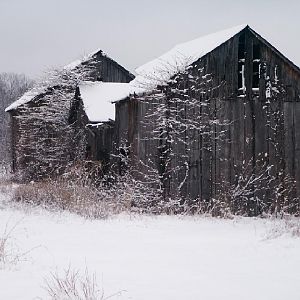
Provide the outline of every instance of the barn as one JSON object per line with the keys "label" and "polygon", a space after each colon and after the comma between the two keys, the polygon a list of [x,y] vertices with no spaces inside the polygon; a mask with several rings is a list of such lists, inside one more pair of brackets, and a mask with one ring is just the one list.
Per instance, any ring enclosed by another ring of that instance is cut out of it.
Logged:
{"label": "barn", "polygon": [[[59,84],[40,91],[31,91],[7,109],[12,116],[13,142],[12,141],[14,171],[33,169],[31,175],[47,174],[68,162],[78,160],[100,161],[104,172],[115,172],[127,178],[133,178],[136,188],[142,186],[142,190],[166,202],[175,201],[206,209],[228,211],[251,216],[266,213],[300,213],[300,69],[248,25],[240,25],[178,45],[160,57],[138,68],[136,77],[108,57],[100,51],[91,55],[86,61],[72,64],[67,68],[72,70],[96,61],[97,68],[68,91],[70,95],[64,118],[72,129],[71,134],[63,134],[65,127],[53,130],[53,120],[45,122],[50,112],[46,109],[41,122],[35,122],[35,110],[44,108],[43,99],[48,97],[53,98],[53,90],[63,95],[67,91]],[[59,146],[57,151],[50,148],[54,156],[44,151],[49,143]],[[30,118],[21,123],[21,116],[30,112]],[[36,141],[33,148],[23,146],[32,144],[32,140]],[[36,135],[31,134],[38,128]],[[58,96],[58,103],[63,103]],[[39,156],[40,162],[35,164]],[[66,141],[61,141],[62,135]],[[33,167],[39,165],[38,170]]]}
{"label": "barn", "polygon": [[242,25],[178,45],[165,54],[137,69],[137,77],[128,84],[144,91],[116,102],[115,137],[117,146],[126,145],[132,170],[136,169],[137,180],[150,183],[160,191],[164,200],[173,199],[184,199],[192,203],[206,203],[212,207],[217,203],[235,212],[250,215],[280,211],[299,212],[300,178],[300,69],[248,25]]}
{"label": "barn", "polygon": [[[12,139],[11,143],[12,161],[12,171],[22,180],[29,180],[43,178],[62,172],[65,167],[70,163],[79,159],[83,160],[86,159],[86,141],[84,140],[86,128],[82,127],[80,133],[74,123],[74,109],[79,108],[75,99],[78,91],[78,85],[85,80],[92,82],[111,82],[126,83],[132,80],[134,77],[131,73],[107,55],[101,50],[97,50],[92,53],[67,65],[57,72],[51,73],[50,80],[45,80],[26,93],[19,99],[6,108],[11,117],[11,123]],[[88,123],[88,117],[84,121]]]}

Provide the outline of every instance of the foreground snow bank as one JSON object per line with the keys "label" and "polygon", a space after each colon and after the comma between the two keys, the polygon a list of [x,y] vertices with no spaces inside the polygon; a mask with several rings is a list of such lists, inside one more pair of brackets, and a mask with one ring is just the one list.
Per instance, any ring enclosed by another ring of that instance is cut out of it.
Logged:
{"label": "foreground snow bank", "polygon": [[97,273],[98,286],[102,287],[106,296],[122,291],[120,295],[110,299],[164,300],[187,299],[245,299],[273,299],[300,299],[300,239],[287,234],[274,237],[274,228],[281,228],[282,221],[262,220],[241,218],[232,220],[226,220],[197,217],[178,217],[166,216],[154,217],[125,215],[106,220],[90,221],[77,216],[65,213],[59,214],[38,210],[26,212],[10,208],[0,209],[0,233],[6,226],[11,227],[17,224],[11,235],[11,241],[14,245],[14,250],[21,254],[17,263],[4,266],[0,271],[0,299],[49,299],[45,288],[45,278],[49,278],[51,272],[60,273],[69,268],[83,272],[88,269],[90,273]]}

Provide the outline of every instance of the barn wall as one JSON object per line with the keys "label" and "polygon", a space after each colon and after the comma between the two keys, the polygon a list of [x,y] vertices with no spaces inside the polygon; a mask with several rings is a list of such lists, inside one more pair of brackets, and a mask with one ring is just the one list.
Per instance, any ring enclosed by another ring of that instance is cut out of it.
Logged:
{"label": "barn wall", "polygon": [[16,146],[18,139],[19,141],[18,132],[18,124],[15,113],[13,113],[10,115],[11,133],[11,143],[10,147],[11,151],[12,167],[12,171],[15,172],[17,172],[16,155]]}
{"label": "barn wall", "polygon": [[[260,38],[246,28],[245,33],[245,91],[238,90],[238,55],[239,39],[243,32],[234,37],[193,64],[204,68],[206,74],[212,74],[213,81],[215,86],[220,86],[211,97],[210,107],[216,109],[216,116],[221,122],[230,124],[225,126],[215,126],[215,139],[196,135],[189,156],[189,175],[181,191],[181,196],[202,201],[224,197],[227,187],[236,185],[241,174],[248,175],[255,174],[259,176],[267,166],[272,166],[270,173],[277,179],[270,184],[267,180],[262,183],[263,187],[256,191],[249,195],[248,208],[248,214],[257,214],[266,207],[274,210],[274,204],[270,198],[270,191],[282,184],[286,175],[296,180],[296,187],[295,196],[300,196],[300,124],[300,72],[291,64]],[[141,124],[152,109],[148,104],[131,100],[120,102],[116,105],[117,115],[116,123],[117,141],[126,137],[132,148],[132,154],[145,162],[149,156],[157,156],[157,145],[154,141],[144,140],[146,129]],[[254,44],[260,47],[260,67],[259,89],[252,89],[253,79]],[[268,99],[267,86],[270,81],[273,86],[278,79],[277,87],[285,91],[279,95]],[[170,179],[169,187],[171,195],[174,188],[180,184],[184,175],[180,173]],[[180,164],[180,156],[185,154],[183,149],[175,145],[174,149],[178,152],[173,165]],[[238,211],[242,203],[234,203],[232,209]],[[254,199],[261,199],[262,203],[256,205]],[[222,138],[218,138],[221,131],[226,132]]]}
{"label": "barn wall", "polygon": [[[137,107],[141,107],[143,105],[139,103],[134,99],[129,100],[124,100],[116,103],[115,133],[114,137],[115,145],[114,153],[117,157],[125,154],[128,158],[133,156],[137,157],[140,150],[140,141],[137,137],[138,132],[137,127],[139,120],[140,115],[138,114]],[[116,158],[115,163],[117,169],[120,174],[125,170],[122,170],[124,167],[122,163],[122,159]],[[132,163],[137,160],[133,159]]]}
{"label": "barn wall", "polygon": [[[217,85],[224,79],[226,83],[226,89],[219,89],[219,100],[216,100],[220,108],[217,113],[220,120],[230,120],[230,125],[226,130],[225,138],[215,141],[214,150],[210,154],[211,166],[202,166],[202,176],[208,178],[210,172],[211,180],[203,186],[210,186],[211,195],[208,191],[201,191],[201,198],[218,197],[218,194],[224,192],[222,188],[224,182],[234,185],[237,181],[238,176],[243,173],[256,173],[258,177],[266,165],[272,166],[271,173],[276,178],[271,187],[266,181],[265,190],[261,189],[251,196],[263,199],[262,205],[271,205],[269,197],[270,189],[275,188],[282,182],[285,175],[293,177],[296,181],[297,196],[300,196],[299,146],[297,142],[298,126],[300,116],[299,111],[300,72],[254,34],[246,29],[246,46],[245,77],[246,91],[242,95],[238,89],[238,66],[237,62],[238,52],[238,35],[201,59],[201,64],[207,68],[207,73],[212,73]],[[252,89],[253,71],[253,45],[259,45],[260,51],[261,66],[259,84],[259,90]],[[282,93],[268,98],[266,90],[268,82],[278,89],[283,89]],[[192,198],[197,195],[191,183]],[[257,214],[261,208],[253,208],[253,214]],[[284,175],[277,175],[284,171]],[[279,82],[275,85],[276,78]],[[196,157],[201,156],[200,152]],[[264,65],[265,70],[261,69]]]}
{"label": "barn wall", "polygon": [[[226,89],[219,89],[219,100],[216,100],[220,108],[217,113],[220,120],[229,120],[230,124],[226,131],[225,138],[216,141],[211,154],[211,166],[202,166],[202,176],[209,179],[209,172],[212,180],[204,184],[211,192],[201,190],[201,198],[215,197],[224,192],[222,188],[224,182],[234,185],[242,173],[256,173],[258,177],[266,165],[272,166],[271,173],[277,179],[271,183],[265,182],[264,189],[261,188],[251,196],[264,200],[262,205],[271,205],[269,197],[270,189],[274,189],[283,181],[286,174],[296,180],[296,195],[300,196],[300,188],[299,153],[297,141],[298,125],[300,116],[298,106],[299,98],[300,76],[299,71],[285,60],[276,52],[250,31],[245,31],[246,37],[246,48],[245,75],[246,92],[241,94],[238,90],[238,66],[237,61],[238,35],[200,60],[201,64],[207,68],[207,72],[212,74],[218,85],[224,78],[226,85]],[[259,84],[259,90],[252,88],[253,72],[253,45],[259,45],[261,65]],[[266,88],[269,82],[274,88],[282,89],[282,93],[268,98]],[[193,198],[197,195],[192,183],[190,189]],[[253,214],[257,214],[260,208],[253,208]],[[274,85],[278,79],[277,87]],[[200,168],[200,163],[196,168]],[[284,175],[280,175],[283,171]]]}
{"label": "barn wall", "polygon": [[122,161],[123,158],[122,149],[126,149],[126,158],[130,166],[130,170],[134,173],[135,178],[145,183],[148,182],[150,187],[158,188],[157,184],[158,184],[156,175],[154,174],[159,168],[159,149],[158,151],[159,142],[157,139],[153,139],[153,133],[154,125],[151,118],[146,117],[156,108],[150,101],[142,101],[138,98],[133,97],[133,98],[117,102],[116,107],[115,132],[114,136],[115,150],[114,154],[121,157],[114,160],[115,172],[122,174],[129,168]]}

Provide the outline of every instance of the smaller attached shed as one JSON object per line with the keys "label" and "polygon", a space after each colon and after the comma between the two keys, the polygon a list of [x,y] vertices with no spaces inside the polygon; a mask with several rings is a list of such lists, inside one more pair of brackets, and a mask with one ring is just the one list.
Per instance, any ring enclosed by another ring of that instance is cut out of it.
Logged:
{"label": "smaller attached shed", "polygon": [[130,92],[130,85],[126,83],[106,82],[83,82],[78,88],[74,102],[71,110],[70,123],[75,124],[78,134],[81,132],[85,134],[86,148],[85,159],[93,161],[100,161],[102,164],[104,173],[109,164],[111,153],[116,152],[114,151],[115,107],[114,101],[127,98]]}

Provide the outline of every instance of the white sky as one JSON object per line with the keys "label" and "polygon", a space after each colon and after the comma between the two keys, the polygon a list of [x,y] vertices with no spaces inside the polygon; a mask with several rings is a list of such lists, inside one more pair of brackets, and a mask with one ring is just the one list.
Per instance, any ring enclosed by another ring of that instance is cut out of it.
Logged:
{"label": "white sky", "polygon": [[299,37],[300,25],[300,0],[200,0],[104,0],[0,0],[0,72],[11,72],[24,73],[35,78],[48,68],[64,65],[87,53],[99,48],[103,49],[106,53],[130,71],[167,51],[176,44],[243,23],[247,23],[276,47],[285,55],[296,64],[300,66],[300,41]]}

